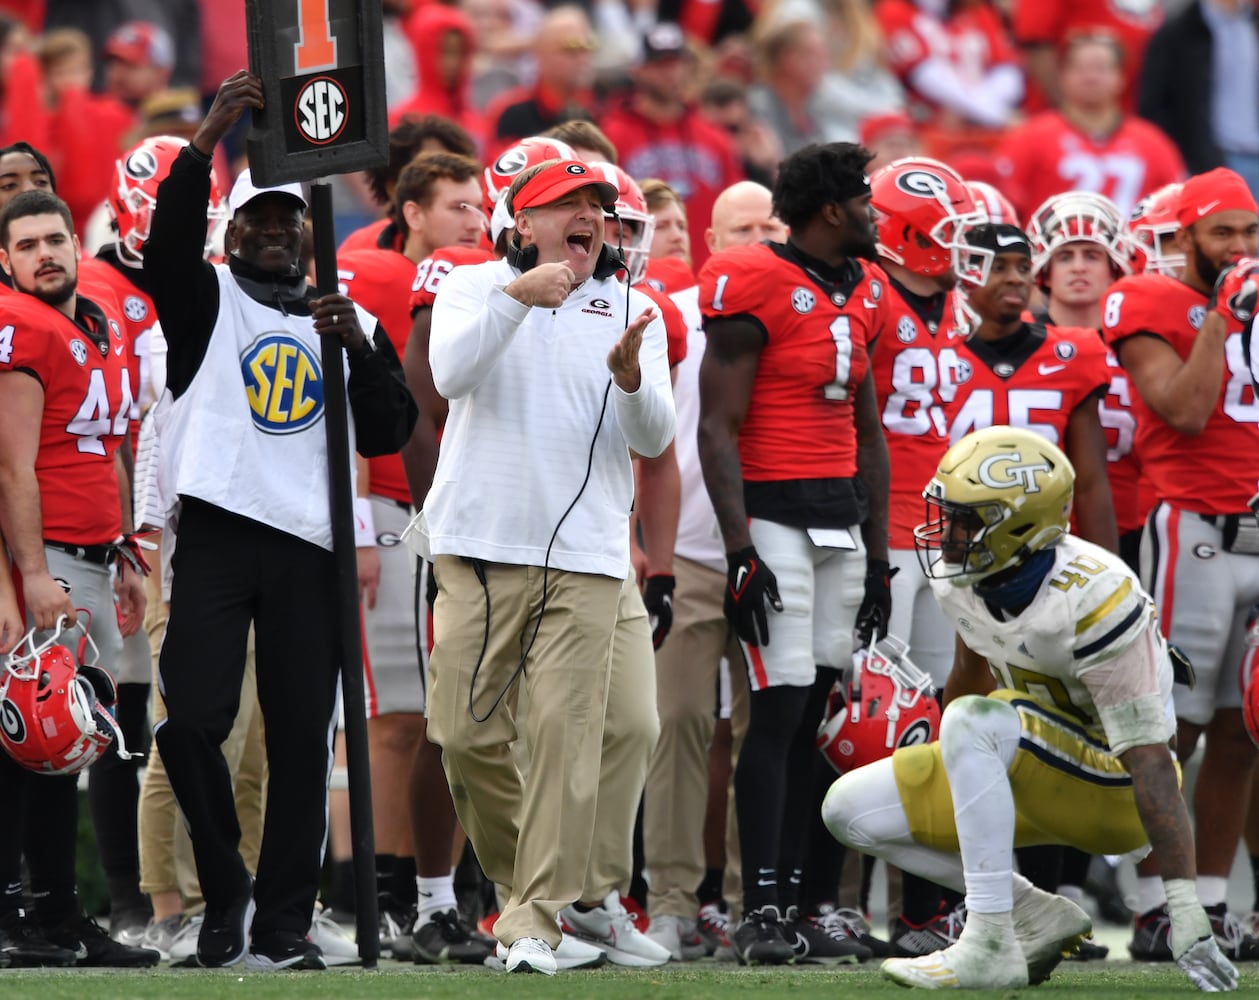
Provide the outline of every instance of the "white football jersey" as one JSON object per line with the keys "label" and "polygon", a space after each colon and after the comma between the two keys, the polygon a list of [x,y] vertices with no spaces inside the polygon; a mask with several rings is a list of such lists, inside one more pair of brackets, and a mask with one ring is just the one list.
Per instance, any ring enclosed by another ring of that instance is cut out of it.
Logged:
{"label": "white football jersey", "polygon": [[1094,736],[1105,738],[1097,705],[1082,679],[1086,673],[1113,660],[1146,634],[1151,632],[1158,661],[1154,669],[1132,679],[1132,687],[1123,693],[1126,698],[1169,700],[1173,676],[1164,641],[1158,633],[1155,605],[1129,567],[1115,554],[1068,534],[1054,547],[1055,561],[1029,606],[1016,616],[999,619],[971,587],[957,587],[947,580],[931,581],[938,602],[968,647],[986,658],[1000,688],[1025,691],[1071,715]]}

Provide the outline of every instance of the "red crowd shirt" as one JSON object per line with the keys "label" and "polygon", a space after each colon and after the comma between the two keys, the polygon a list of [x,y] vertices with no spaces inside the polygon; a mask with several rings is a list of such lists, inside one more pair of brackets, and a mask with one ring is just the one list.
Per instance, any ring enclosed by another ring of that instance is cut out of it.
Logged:
{"label": "red crowd shirt", "polygon": [[390,234],[386,234],[386,229],[392,225],[392,221],[386,217],[356,229],[345,238],[337,249],[339,254],[354,250],[389,248],[400,253],[402,249],[401,234],[395,226]]}
{"label": "red crowd shirt", "polygon": [[76,320],[30,295],[12,294],[0,298],[0,372],[23,372],[39,381],[45,393],[35,470],[40,492],[44,537],[79,545],[109,544],[121,533],[122,523],[115,455],[129,426],[133,397],[122,325],[109,309],[79,295]]}
{"label": "red crowd shirt", "polygon": [[[1028,46],[1040,44],[1058,46],[1071,35],[1096,31],[1110,34],[1118,40],[1124,52],[1123,72],[1127,87],[1123,96],[1125,110],[1134,111],[1136,102],[1137,82],[1147,41],[1164,19],[1163,4],[1158,0],[1021,0],[1014,5],[1012,29],[1017,42]],[[1030,110],[1039,110],[1047,106],[1043,94],[1032,86],[1026,106]]]}
{"label": "red crowd shirt", "polygon": [[974,430],[1004,424],[1028,429],[1063,448],[1068,419],[1079,406],[1100,396],[1109,385],[1110,378],[1105,359],[1105,347],[1094,330],[1025,324],[1026,338],[1014,351],[1001,351],[973,336],[959,344],[957,355],[956,384],[945,386],[946,404],[950,443],[955,443]]}
{"label": "red crowd shirt", "polygon": [[943,307],[937,321],[925,319],[893,282],[887,293],[887,329],[872,351],[871,366],[890,459],[889,520],[890,546],[894,549],[914,549],[914,528],[922,522],[924,513],[923,489],[935,473],[940,459],[949,446],[947,421],[942,393],[943,384],[956,379],[959,338],[956,333],[950,298],[943,296]]}
{"label": "red crowd shirt", "polygon": [[[1136,450],[1157,498],[1192,512],[1215,515],[1245,512],[1259,480],[1259,410],[1242,345],[1242,325],[1230,320],[1225,345],[1225,364],[1219,395],[1204,430],[1195,436],[1176,432],[1134,392],[1133,406],[1136,417]],[[1124,277],[1114,284],[1104,300],[1103,335],[1113,347],[1132,335],[1152,335],[1167,342],[1183,360],[1188,358],[1199,328],[1206,317],[1208,297],[1175,278],[1154,273]]]}
{"label": "red crowd shirt", "polygon": [[697,270],[710,255],[700,235],[710,226],[714,202],[722,190],[744,178],[729,136],[694,109],[688,109],[680,119],[671,123],[657,123],[646,118],[628,106],[623,106],[609,113],[600,124],[608,138],[618,151],[620,166],[633,178],[660,178],[679,194],[685,205],[694,264]]}
{"label": "red crowd shirt", "polygon": [[[387,249],[362,249],[338,254],[338,275],[342,292],[377,317],[401,359],[412,327],[407,294],[415,275],[415,264],[403,254]],[[369,492],[409,505],[411,498],[400,454],[394,453],[368,459]]]}
{"label": "red crowd shirt", "polygon": [[1115,131],[1102,138],[1091,137],[1074,127],[1057,111],[1047,111],[1033,117],[1007,135],[997,158],[997,169],[1003,179],[1001,187],[1025,219],[1050,196],[1068,191],[1081,190],[1102,193],[1114,201],[1125,219],[1142,196],[1185,177],[1185,165],[1176,147],[1160,129],[1142,119],[1126,116]]}
{"label": "red crowd shirt", "polygon": [[820,281],[802,266],[788,245],[766,243],[725,249],[712,256],[699,274],[699,303],[704,320],[743,317],[765,330],[765,344],[760,354],[748,412],[737,436],[744,481],[780,481],[855,477],[857,470],[857,443],[852,398],[867,373],[868,351],[888,320],[888,278],[876,264],[852,261],[852,277],[841,286]]}
{"label": "red crowd shirt", "polygon": [[1020,65],[1020,60],[997,11],[987,4],[972,5],[943,20],[923,11],[911,0],[879,0],[874,7],[875,16],[886,40],[890,66],[920,104],[932,110],[934,106],[924,97],[915,93],[907,78],[920,63],[934,57],[952,64],[961,79],[978,84],[989,70],[1000,64]]}

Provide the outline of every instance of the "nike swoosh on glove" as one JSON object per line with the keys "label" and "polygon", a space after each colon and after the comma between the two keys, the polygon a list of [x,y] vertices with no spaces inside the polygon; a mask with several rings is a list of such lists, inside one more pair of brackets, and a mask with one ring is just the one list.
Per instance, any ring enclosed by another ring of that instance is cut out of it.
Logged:
{"label": "nike swoosh on glove", "polygon": [[664,574],[647,576],[643,594],[643,601],[652,622],[653,649],[659,649],[667,637],[673,622],[673,594],[676,583],[675,576]]}
{"label": "nike swoosh on glove", "polygon": [[1223,270],[1217,278],[1209,306],[1227,321],[1236,321],[1244,324],[1250,322],[1256,312],[1256,303],[1259,298],[1259,259],[1243,257]]}
{"label": "nike swoosh on glove", "polygon": [[769,623],[765,605],[767,601],[775,611],[782,612],[783,606],[778,591],[776,577],[760,558],[753,545],[727,554],[728,566],[728,581],[723,603],[724,614],[734,627],[739,638],[754,647],[769,644]]}
{"label": "nike swoosh on glove", "polygon": [[868,646],[886,635],[892,607],[890,580],[900,569],[892,569],[887,561],[872,559],[867,564],[864,595],[856,617],[855,628],[859,648]]}
{"label": "nike swoosh on glove", "polygon": [[1177,964],[1199,990],[1208,992],[1236,991],[1238,984],[1238,973],[1235,967],[1222,952],[1213,935],[1197,941],[1176,959]]}

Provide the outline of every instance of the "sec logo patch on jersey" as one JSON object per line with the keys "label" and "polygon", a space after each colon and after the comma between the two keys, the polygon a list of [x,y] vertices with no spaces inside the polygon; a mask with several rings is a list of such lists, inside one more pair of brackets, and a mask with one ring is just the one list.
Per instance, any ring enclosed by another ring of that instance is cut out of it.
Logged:
{"label": "sec logo patch on jersey", "polygon": [[79,339],[74,339],[69,346],[70,352],[75,361],[79,366],[83,366],[86,362],[88,355],[88,350],[84,342]]}
{"label": "sec logo patch on jersey", "polygon": [[1054,347],[1054,352],[1057,357],[1063,361],[1067,361],[1074,357],[1076,353],[1076,346],[1068,341],[1059,341]]}
{"label": "sec logo patch on jersey", "polygon": [[148,307],[144,300],[137,296],[127,296],[124,303],[124,311],[126,318],[132,322],[141,322],[148,316]]}
{"label": "sec logo patch on jersey", "polygon": [[917,325],[909,316],[902,316],[897,324],[896,331],[896,335],[899,341],[906,344],[912,343],[916,339],[917,333]]}
{"label": "sec logo patch on jersey", "polygon": [[319,358],[308,346],[286,333],[269,333],[262,336],[249,347],[241,357],[241,370],[253,422],[258,429],[267,434],[289,434],[303,431],[320,419],[324,405],[324,388]]}
{"label": "sec logo patch on jersey", "polygon": [[1200,329],[1207,315],[1207,310],[1205,305],[1196,304],[1189,309],[1187,315],[1188,321],[1192,329],[1196,331]]}
{"label": "sec logo patch on jersey", "polygon": [[793,291],[791,299],[793,307],[797,313],[806,314],[810,312],[815,308],[816,302],[816,298],[810,290],[800,285]]}

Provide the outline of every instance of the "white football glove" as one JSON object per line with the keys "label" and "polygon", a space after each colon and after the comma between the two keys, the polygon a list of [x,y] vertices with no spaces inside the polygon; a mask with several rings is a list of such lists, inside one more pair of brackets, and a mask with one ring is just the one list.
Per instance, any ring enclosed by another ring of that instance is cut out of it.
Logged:
{"label": "white football glove", "polygon": [[1176,958],[1177,964],[1199,990],[1208,992],[1236,991],[1238,984],[1238,971],[1224,955],[1213,935],[1197,941]]}

